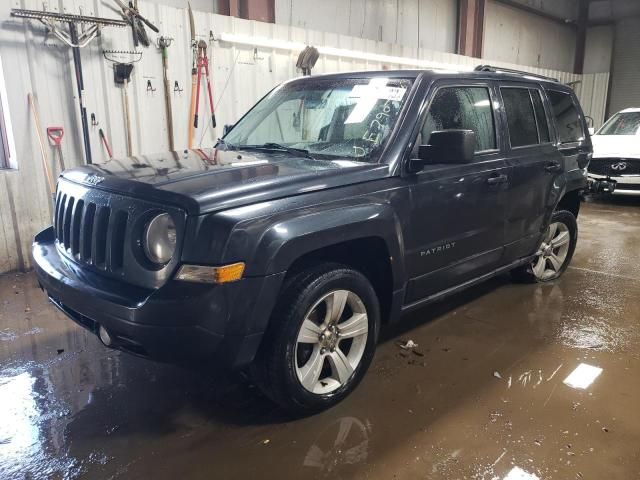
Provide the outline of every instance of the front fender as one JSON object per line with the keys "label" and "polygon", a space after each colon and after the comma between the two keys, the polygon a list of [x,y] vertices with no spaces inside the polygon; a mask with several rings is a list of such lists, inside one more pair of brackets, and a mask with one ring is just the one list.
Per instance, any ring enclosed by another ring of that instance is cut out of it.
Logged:
{"label": "front fender", "polygon": [[[380,238],[385,242],[389,255],[392,269],[394,289],[401,286],[405,277],[403,261],[403,243],[402,230],[398,219],[390,205],[378,203],[368,203],[353,206],[310,211],[283,219],[278,219],[266,228],[258,243],[253,259],[247,266],[247,275],[269,275],[287,270],[296,259],[315,250],[353,240],[368,238]],[[372,263],[378,259],[372,258]]]}

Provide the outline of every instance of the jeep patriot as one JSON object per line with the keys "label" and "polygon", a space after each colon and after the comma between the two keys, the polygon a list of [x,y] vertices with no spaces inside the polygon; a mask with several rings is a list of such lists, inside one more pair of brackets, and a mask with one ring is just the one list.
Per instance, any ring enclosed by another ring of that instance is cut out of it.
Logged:
{"label": "jeep patriot", "polygon": [[549,282],[559,278],[571,260],[578,239],[576,222],[592,149],[583,112],[572,89],[547,77],[481,66],[472,72],[414,71],[383,71],[309,76],[292,80],[273,89],[234,125],[227,128],[214,148],[141,156],[67,169],[58,179],[53,224],[35,237],[32,253],[39,281],[48,298],[72,320],[99,336],[104,345],[142,356],[170,362],[212,361],[227,368],[245,369],[270,398],[291,411],[312,412],[334,405],[355,389],[372,361],[381,325],[398,320],[405,313],[507,271],[520,281]]}

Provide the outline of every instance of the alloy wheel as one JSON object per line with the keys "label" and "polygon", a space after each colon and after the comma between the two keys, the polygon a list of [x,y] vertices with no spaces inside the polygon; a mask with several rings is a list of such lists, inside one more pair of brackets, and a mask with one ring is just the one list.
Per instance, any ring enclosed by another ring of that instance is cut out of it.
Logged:
{"label": "alloy wheel", "polygon": [[305,317],[297,336],[295,360],[295,367],[297,378],[305,389],[316,394],[326,394],[335,391],[350,380],[361,361],[365,351],[369,329],[369,320],[365,306],[359,296],[348,290],[336,290],[326,294],[312,306]]}
{"label": "alloy wheel", "polygon": [[563,222],[554,222],[549,225],[537,253],[536,259],[532,262],[531,267],[536,278],[540,280],[546,280],[558,274],[561,270],[564,264],[568,254],[571,240],[569,228]]}

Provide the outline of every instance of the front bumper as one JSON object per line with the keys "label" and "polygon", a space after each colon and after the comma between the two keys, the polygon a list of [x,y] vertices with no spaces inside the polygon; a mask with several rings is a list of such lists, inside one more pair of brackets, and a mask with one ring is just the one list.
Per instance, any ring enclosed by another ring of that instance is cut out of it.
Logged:
{"label": "front bumper", "polygon": [[183,362],[214,360],[219,364],[232,368],[244,366],[252,361],[259,345],[285,273],[261,277],[245,278],[237,282],[221,285],[200,284],[170,281],[159,289],[146,289],[109,278],[83,268],[58,252],[52,226],[35,236],[32,251],[35,269],[41,286],[53,303],[72,320],[96,334],[102,325],[113,339],[112,347],[138,355],[164,361]]}
{"label": "front bumper", "polygon": [[590,186],[590,191],[594,193],[608,192],[609,193],[631,193],[635,192],[640,193],[640,175],[619,175],[615,176],[607,175],[600,175],[589,172],[588,175]]}

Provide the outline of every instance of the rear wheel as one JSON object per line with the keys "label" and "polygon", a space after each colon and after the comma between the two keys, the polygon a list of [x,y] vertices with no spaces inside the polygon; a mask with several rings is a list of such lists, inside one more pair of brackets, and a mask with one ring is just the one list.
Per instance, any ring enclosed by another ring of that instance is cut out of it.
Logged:
{"label": "rear wheel", "polygon": [[286,282],[271,320],[270,326],[253,369],[258,384],[268,397],[289,410],[300,412],[311,412],[328,408],[341,400],[353,391],[364,375],[373,357],[377,340],[379,324],[379,307],[376,295],[368,280],[359,272],[338,264],[324,264],[304,271],[292,277]]}
{"label": "rear wheel", "polygon": [[536,253],[536,257],[531,263],[515,269],[512,274],[516,280],[530,282],[545,282],[553,280],[561,276],[568,266],[575,250],[577,239],[577,223],[575,217],[570,211],[561,210],[554,213]]}

